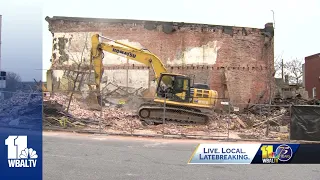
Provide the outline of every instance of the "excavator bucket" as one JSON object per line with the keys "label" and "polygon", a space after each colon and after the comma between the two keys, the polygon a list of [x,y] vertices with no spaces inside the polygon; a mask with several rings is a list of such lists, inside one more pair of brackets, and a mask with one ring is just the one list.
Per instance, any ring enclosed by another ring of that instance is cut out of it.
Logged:
{"label": "excavator bucket", "polygon": [[101,109],[103,105],[101,98],[101,97],[99,94],[98,96],[96,92],[94,92],[90,91],[90,92],[87,98],[86,97],[86,102],[89,108],[89,109],[94,110],[101,110]]}
{"label": "excavator bucket", "polygon": [[86,103],[89,109],[94,110],[101,110],[102,106],[103,106],[102,99],[99,92],[96,88],[97,88],[96,85],[88,85],[89,87],[89,91],[88,95],[85,100]]}

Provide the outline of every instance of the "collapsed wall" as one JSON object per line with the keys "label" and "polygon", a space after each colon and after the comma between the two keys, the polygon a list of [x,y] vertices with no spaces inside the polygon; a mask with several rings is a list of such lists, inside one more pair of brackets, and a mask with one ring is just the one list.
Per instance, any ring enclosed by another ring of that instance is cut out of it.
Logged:
{"label": "collapsed wall", "polygon": [[[244,104],[249,101],[253,103],[261,103],[269,98],[269,88],[273,81],[272,75],[273,71],[274,50],[273,37],[274,33],[272,23],[267,23],[263,29],[214,25],[185,23],[135,20],[102,19],[88,18],[59,17],[45,18],[49,24],[49,29],[53,36],[52,73],[54,78],[63,81],[65,74],[63,70],[80,60],[84,58],[88,60],[90,56],[90,45],[91,35],[95,33],[141,48],[147,48],[161,59],[169,71],[172,72],[195,75],[195,82],[204,83],[208,83],[212,89],[217,90],[220,98],[230,98],[231,102]],[[140,63],[129,60],[128,63],[126,58],[105,52],[103,62],[105,70],[103,80],[105,85],[110,83],[118,85],[132,87],[133,89],[144,88],[150,88],[152,85],[153,75],[152,71]],[[57,85],[53,85],[52,89],[57,88]]]}

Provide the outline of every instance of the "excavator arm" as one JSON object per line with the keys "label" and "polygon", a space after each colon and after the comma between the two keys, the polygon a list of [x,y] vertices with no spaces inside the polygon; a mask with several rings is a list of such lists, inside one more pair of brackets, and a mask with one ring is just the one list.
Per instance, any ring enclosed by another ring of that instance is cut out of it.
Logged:
{"label": "excavator arm", "polygon": [[[98,34],[96,34],[92,36],[92,51],[91,49],[92,57],[92,63],[94,67],[96,83],[98,89],[100,86],[101,80],[103,73],[103,63],[102,63],[104,55],[103,51],[104,51],[117,55],[123,55],[127,57],[129,59],[142,63],[147,66],[153,69],[156,81],[160,77],[161,73],[163,73],[167,72],[167,70],[160,59],[155,55],[149,51],[145,49],[139,49],[115,40],[110,39],[106,37],[101,36]],[[118,45],[113,45],[105,43],[100,42],[99,38],[107,39],[108,40],[113,42]],[[171,79],[167,78],[168,79],[163,79],[164,84],[170,83]]]}

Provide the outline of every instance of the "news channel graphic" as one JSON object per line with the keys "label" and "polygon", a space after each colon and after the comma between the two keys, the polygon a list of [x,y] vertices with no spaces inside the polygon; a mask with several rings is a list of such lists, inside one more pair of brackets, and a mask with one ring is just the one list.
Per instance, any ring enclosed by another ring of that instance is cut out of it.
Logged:
{"label": "news channel graphic", "polygon": [[189,160],[188,164],[290,164],[320,164],[320,144],[315,145],[307,144],[199,144],[194,151]]}
{"label": "news channel graphic", "polygon": [[[0,153],[0,167],[1,171],[0,175],[0,179],[21,179],[27,177],[27,179],[42,180],[42,147],[41,143],[42,139],[40,134],[37,132],[30,133],[32,132],[25,133],[22,135],[18,135],[14,134],[8,135],[6,130],[0,132],[0,137],[1,139],[0,144],[1,148]],[[10,128],[11,132],[18,132],[18,130]],[[28,131],[26,130],[20,130],[19,134],[22,131]]]}

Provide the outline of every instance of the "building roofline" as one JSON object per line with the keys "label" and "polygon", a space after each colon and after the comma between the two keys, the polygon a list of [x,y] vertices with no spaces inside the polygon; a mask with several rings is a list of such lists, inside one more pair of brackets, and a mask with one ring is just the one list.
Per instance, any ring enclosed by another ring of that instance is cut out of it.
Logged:
{"label": "building roofline", "polygon": [[[130,23],[143,24],[148,23],[157,24],[161,24],[170,23],[175,25],[192,26],[198,25],[203,26],[214,26],[227,27],[244,28],[248,28],[260,30],[264,30],[266,28],[241,27],[239,26],[217,25],[211,24],[198,23],[184,22],[156,21],[151,20],[131,19],[121,19],[101,18],[96,18],[78,17],[58,16],[54,16],[52,17],[46,16],[45,20],[49,23],[53,21],[67,21],[82,22],[86,22],[115,23]],[[273,23],[266,23],[265,26],[267,26],[268,25],[273,27]]]}
{"label": "building roofline", "polygon": [[318,53],[308,56],[306,56],[305,59],[308,59],[313,57],[318,56],[320,57],[320,53]]}

